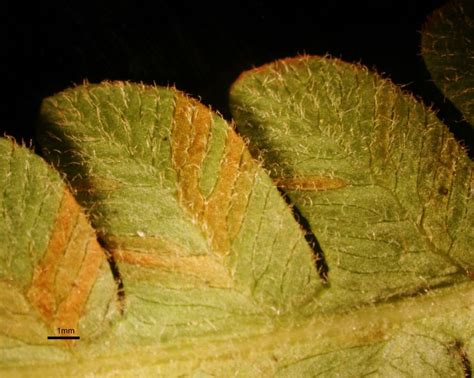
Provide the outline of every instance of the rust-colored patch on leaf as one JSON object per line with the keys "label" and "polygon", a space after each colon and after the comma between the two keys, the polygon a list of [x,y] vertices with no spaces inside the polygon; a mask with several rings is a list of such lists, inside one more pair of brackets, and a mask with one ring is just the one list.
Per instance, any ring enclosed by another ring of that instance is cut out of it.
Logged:
{"label": "rust-colored patch on leaf", "polygon": [[207,256],[190,256],[186,257],[180,256],[160,256],[156,251],[150,250],[146,253],[137,252],[123,249],[125,250],[114,250],[113,254],[115,261],[136,265],[144,267],[157,268],[173,272],[179,272],[183,274],[195,276],[204,281],[214,286],[223,287],[230,287],[231,283],[228,272],[224,268],[222,263],[211,257]]}
{"label": "rust-colored patch on leaf", "polygon": [[174,117],[174,125],[172,131],[172,161],[178,175],[178,185],[179,189],[178,194],[181,205],[189,211],[190,215],[197,217],[198,222],[202,222],[202,218],[204,206],[204,198],[199,189],[199,182],[200,168],[204,159],[210,130],[211,120],[211,114],[209,110],[198,103],[178,94],[176,98],[176,105]]}
{"label": "rust-colored patch on leaf", "polygon": [[347,186],[347,182],[339,178],[324,176],[305,176],[303,177],[277,178],[274,181],[277,186],[283,189],[295,190],[310,191],[322,191],[338,189],[342,188]]}
{"label": "rust-colored patch on leaf", "polygon": [[216,184],[212,192],[206,199],[200,191],[199,180],[209,138],[212,132],[213,116],[211,110],[191,99],[178,95],[176,101],[176,106],[172,136],[172,161],[178,175],[178,194],[180,202],[196,220],[208,238],[213,249],[221,255],[227,254],[230,249],[230,243],[240,227],[246,207],[246,201],[251,190],[256,165],[248,154],[244,158],[245,145],[241,138],[230,127],[227,133],[226,142],[223,156],[221,161]]}
{"label": "rust-colored patch on leaf", "polygon": [[96,240],[95,235],[85,215],[69,191],[65,190],[50,237],[48,248],[42,260],[35,268],[31,285],[27,295],[29,300],[40,313],[47,324],[53,329],[58,327],[76,329],[80,316],[96,279],[100,266],[105,260],[105,256]]}
{"label": "rust-colored patch on leaf", "polygon": [[109,250],[129,250],[141,253],[148,253],[148,251],[159,251],[159,256],[185,256],[190,255],[192,251],[185,245],[176,243],[172,239],[163,237],[160,235],[147,235],[143,234],[143,236],[111,235],[107,235],[104,239]]}
{"label": "rust-colored patch on leaf", "polygon": [[237,235],[243,222],[243,221],[248,204],[250,193],[254,184],[258,166],[252,158],[249,152],[245,150],[242,155],[240,166],[239,174],[236,179],[233,193],[231,196],[231,200],[227,219],[229,236],[230,240],[233,240]]}
{"label": "rust-colored patch on leaf", "polygon": [[240,173],[240,165],[241,157],[245,147],[243,141],[237,136],[233,130],[229,130],[227,137],[223,159],[221,163],[217,184],[209,197],[205,213],[205,220],[209,227],[211,234],[213,247],[218,251],[225,254],[230,248],[229,226],[228,219],[232,197],[234,190],[237,192],[242,188],[234,188],[237,178]]}

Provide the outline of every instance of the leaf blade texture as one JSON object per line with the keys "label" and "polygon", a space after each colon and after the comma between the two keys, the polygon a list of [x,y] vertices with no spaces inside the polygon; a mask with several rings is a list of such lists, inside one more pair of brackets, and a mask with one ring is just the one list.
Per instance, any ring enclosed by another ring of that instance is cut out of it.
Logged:
{"label": "leaf blade texture", "polygon": [[[421,303],[422,296],[449,286],[454,293],[466,284],[472,286],[474,255],[472,250],[474,221],[472,207],[473,180],[472,163],[448,130],[428,109],[388,81],[360,66],[325,57],[304,56],[279,61],[242,73],[230,90],[230,106],[240,134],[247,138],[253,155],[259,157],[275,182],[307,221],[322,247],[329,270],[330,289],[318,299],[323,311],[347,311],[351,306],[384,307],[383,302],[396,302],[412,296]],[[361,345],[355,348],[353,357],[346,355],[351,349],[345,349],[294,365],[286,373],[343,375],[354,368],[353,358],[362,357],[360,375],[368,372],[416,375],[431,370],[432,374],[453,373],[470,374],[472,356],[472,331],[466,329],[465,336],[454,337],[454,333],[441,341],[457,321],[440,311],[438,321],[442,319],[444,326],[421,330],[419,325],[401,329],[379,344],[372,342],[366,353]],[[424,356],[394,351],[405,343],[419,346]],[[457,361],[447,357],[443,349],[457,350]],[[472,309],[459,316],[469,325]],[[383,353],[388,353],[390,362],[377,360]],[[425,344],[427,337],[438,341]],[[344,360],[353,360],[347,367]]]}
{"label": "leaf blade texture", "polygon": [[[0,370],[4,373],[40,373],[52,375],[141,375],[294,376],[322,374],[327,376],[372,374],[377,375],[463,375],[472,356],[473,335],[474,287],[463,267],[471,263],[469,251],[460,250],[451,257],[459,270],[449,274],[434,272],[447,281],[425,284],[394,295],[376,274],[373,278],[375,290],[365,293],[370,287],[368,274],[362,285],[350,276],[340,275],[327,240],[320,239],[329,263],[329,285],[322,285],[315,269],[315,261],[292,214],[261,167],[251,158],[241,140],[219,117],[176,90],[125,83],[104,83],[78,87],[49,98],[43,103],[40,135],[45,154],[54,165],[65,172],[78,200],[85,208],[105,247],[113,254],[124,283],[125,305],[123,316],[115,322],[112,332],[99,336],[94,344],[79,346],[63,358],[73,364],[47,363],[41,356],[32,363]],[[354,178],[363,181],[366,170],[347,176],[308,171],[309,175],[275,175],[283,170],[272,165],[269,170],[275,182],[294,199],[296,192],[308,195],[351,190]],[[274,109],[281,119],[295,110],[300,113],[302,108],[288,102],[282,110]],[[340,145],[333,143],[320,144],[328,161]],[[381,203],[380,191],[367,191],[368,202]],[[308,149],[300,139],[294,155],[297,161]],[[458,211],[457,222],[463,227],[470,212]],[[465,190],[467,174],[455,174]],[[458,157],[460,173],[467,172],[463,158]],[[341,285],[351,280],[354,286],[353,294]],[[306,133],[303,142],[314,142],[314,133]],[[301,211],[310,223],[319,219]],[[456,235],[467,243],[472,234]],[[419,282],[409,275],[408,287]],[[338,86],[338,94],[346,93],[343,86]],[[458,147],[448,144],[455,154]],[[438,260],[429,267],[439,268]],[[320,228],[313,231],[320,238]]]}
{"label": "leaf blade texture", "polygon": [[129,315],[123,326],[132,339],[155,342],[157,332],[164,341],[175,335],[190,336],[209,333],[214,329],[221,329],[225,332],[236,332],[247,323],[252,328],[253,319],[266,324],[269,318],[291,311],[297,312],[313,305],[317,292],[323,289],[312,263],[312,253],[290,211],[263,170],[247,151],[243,142],[222,118],[194,100],[173,89],[118,82],[77,87],[45,100],[42,107],[43,126],[40,135],[45,154],[52,163],[66,174],[80,201],[89,211],[92,222],[116,260],[123,277]]}
{"label": "leaf blade texture", "polygon": [[30,150],[9,139],[0,138],[0,186],[1,190],[0,267],[0,291],[1,301],[0,314],[1,334],[0,353],[2,365],[14,365],[35,357],[47,348],[50,352],[44,355],[46,362],[63,358],[65,346],[58,343],[59,347],[48,347],[47,335],[58,335],[57,328],[74,329],[74,335],[81,335],[86,339],[107,331],[111,320],[117,313],[115,298],[115,283],[110,271],[105,255],[95,239],[95,235],[85,215],[58,174]]}
{"label": "leaf blade texture", "polygon": [[332,290],[341,293],[332,299],[335,306],[382,300],[431,287],[469,280],[472,275],[474,257],[471,250],[473,217],[472,208],[472,164],[447,129],[430,111],[387,81],[359,66],[347,64],[335,59],[312,57],[302,57],[276,62],[243,74],[231,90],[231,106],[239,132],[249,139],[256,155],[260,154],[271,175],[307,219],[325,251],[330,271]]}

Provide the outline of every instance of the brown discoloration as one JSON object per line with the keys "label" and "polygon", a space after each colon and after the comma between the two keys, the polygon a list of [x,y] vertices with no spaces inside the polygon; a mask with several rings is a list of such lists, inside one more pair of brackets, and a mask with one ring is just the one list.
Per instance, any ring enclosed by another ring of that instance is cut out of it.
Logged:
{"label": "brown discoloration", "polygon": [[96,279],[100,266],[105,259],[103,252],[95,239],[95,235],[84,214],[69,191],[65,191],[59,207],[57,216],[53,226],[47,250],[42,260],[35,268],[33,275],[32,282],[27,295],[29,300],[38,311],[49,326],[54,329],[58,327],[76,329],[78,322],[90,292]]}
{"label": "brown discoloration", "polygon": [[456,340],[451,348],[454,353],[454,355],[457,355],[460,360],[464,373],[465,378],[470,378],[472,375],[472,368],[470,359],[465,347],[464,343],[460,340]]}
{"label": "brown discoloration", "polygon": [[324,176],[306,176],[302,177],[279,178],[274,180],[275,184],[279,187],[285,189],[291,190],[314,191],[322,191],[338,189],[342,188],[347,186],[347,182],[339,178]]}
{"label": "brown discoloration", "polygon": [[79,208],[70,193],[66,191],[63,196],[53,228],[50,238],[47,250],[41,262],[35,268],[32,281],[31,286],[28,292],[28,299],[39,311],[48,323],[52,320],[57,309],[55,286],[56,275],[61,264],[60,263],[66,251],[69,240],[75,226],[77,215]]}
{"label": "brown discoloration", "polygon": [[151,250],[158,251],[161,256],[171,255],[172,256],[186,256],[191,254],[189,247],[175,242],[169,238],[166,238],[159,235],[145,235],[141,237],[137,236],[115,235],[107,235],[104,239],[108,249],[115,250],[120,250],[124,249],[131,250],[138,252],[146,253]]}
{"label": "brown discoloration", "polygon": [[238,191],[240,188],[234,188],[239,172],[241,157],[245,147],[243,141],[237,136],[233,130],[228,131],[224,154],[215,188],[209,197],[205,212],[205,221],[209,226],[212,242],[214,249],[223,254],[227,253],[230,249],[229,228],[227,218],[229,214],[232,195],[234,190]]}
{"label": "brown discoloration", "polygon": [[199,182],[200,168],[205,156],[208,139],[212,118],[211,111],[198,103],[178,94],[176,98],[176,107],[174,117],[174,125],[172,131],[172,162],[178,174],[179,196],[180,203],[193,215],[198,217],[198,221],[202,221],[201,217],[204,207],[204,198],[199,190]]}
{"label": "brown discoloration", "polygon": [[56,317],[57,326],[63,328],[76,328],[80,317],[85,306],[90,292],[97,278],[101,264],[105,262],[104,255],[101,248],[95,239],[91,239],[86,251],[84,258],[79,271],[73,283],[70,287],[69,295],[60,303]]}
{"label": "brown discoloration", "polygon": [[231,283],[228,272],[223,266],[222,262],[214,257],[206,256],[193,256],[185,257],[179,256],[175,257],[169,256],[161,256],[155,251],[149,251],[146,254],[128,250],[113,250],[113,256],[115,261],[125,263],[142,266],[142,267],[157,268],[188,275],[196,276],[200,279],[208,282],[213,285],[221,287],[231,287]]}
{"label": "brown discoloration", "polygon": [[200,227],[208,238],[213,250],[222,255],[229,253],[231,240],[237,233],[242,222],[246,206],[246,199],[251,191],[256,165],[248,154],[244,155],[245,145],[241,138],[230,127],[227,133],[224,151],[219,170],[216,184],[211,194],[205,199],[204,195],[200,192],[199,181],[203,162],[207,152],[207,147],[213,123],[211,110],[191,99],[178,94],[176,104],[172,134],[172,161],[178,177],[178,194],[181,205],[188,210],[191,216],[195,218]]}
{"label": "brown discoloration", "polygon": [[237,235],[243,222],[250,195],[257,173],[258,167],[247,150],[244,150],[240,164],[240,173],[235,182],[235,187],[236,189],[232,195],[230,205],[229,213],[227,218],[229,237],[232,241]]}
{"label": "brown discoloration", "polygon": [[470,270],[472,269],[467,269],[466,272],[467,277],[471,280],[474,280],[474,269]]}

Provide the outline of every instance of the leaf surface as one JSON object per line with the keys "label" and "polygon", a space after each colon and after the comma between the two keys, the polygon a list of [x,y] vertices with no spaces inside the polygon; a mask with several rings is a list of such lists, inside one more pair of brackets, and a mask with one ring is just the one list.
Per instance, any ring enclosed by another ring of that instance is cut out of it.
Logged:
{"label": "leaf surface", "polygon": [[[338,268],[322,240],[329,266],[329,285],[323,284],[316,270],[314,258],[302,231],[265,171],[250,155],[240,137],[216,114],[174,89],[126,83],[104,83],[73,88],[45,100],[42,106],[40,136],[46,157],[66,175],[76,197],[85,208],[100,237],[101,243],[114,257],[125,291],[123,315],[112,324],[112,330],[65,351],[63,358],[52,362],[40,355],[29,361],[1,367],[2,376],[15,374],[136,376],[164,375],[268,376],[333,375],[393,374],[463,375],[472,357],[474,326],[470,321],[474,308],[474,288],[467,269],[473,258],[463,250],[447,260],[438,258],[453,270],[452,274],[439,274],[442,279],[418,287],[412,274],[405,290],[394,296],[376,273],[373,279],[377,290],[365,293],[370,287],[367,278],[359,283],[349,274],[337,276]],[[335,192],[349,189],[352,185],[346,176],[327,177],[318,173],[298,192],[307,192],[324,186]],[[273,177],[291,195],[290,187],[301,184],[300,176]],[[467,171],[460,156],[461,188],[466,189]],[[463,228],[470,213],[461,211],[458,221]],[[355,285],[352,293],[343,283],[350,281]],[[468,208],[469,198],[464,197],[463,207]],[[435,271],[441,266],[433,264],[430,268]]]}
{"label": "leaf surface", "polygon": [[390,301],[435,290],[439,287],[456,287],[464,282],[472,282],[474,269],[473,234],[474,219],[472,202],[473,182],[471,162],[445,126],[424,106],[386,80],[360,66],[353,65],[331,58],[306,56],[283,60],[243,73],[233,86],[230,95],[231,107],[239,133],[248,138],[253,155],[260,157],[274,180],[306,220],[319,241],[329,269],[328,280],[331,287],[318,298],[321,311],[346,311],[350,308]]}
{"label": "leaf surface", "polygon": [[294,314],[310,311],[322,286],[314,268],[312,253],[285,203],[262,168],[252,159],[243,142],[222,118],[194,100],[173,89],[118,82],[76,87],[45,100],[42,109],[43,126],[40,135],[46,155],[61,171],[65,172],[80,201],[86,208],[106,247],[114,256],[123,279],[126,296],[126,316],[119,333],[133,342],[150,343],[220,331],[241,334],[246,327],[269,324],[272,318],[290,312]]}
{"label": "leaf surface", "polygon": [[424,26],[422,33],[422,55],[435,83],[463,114],[466,120],[473,126],[474,122],[474,6],[472,2],[463,0],[453,0],[434,12]]}
{"label": "leaf surface", "polygon": [[104,253],[95,239],[95,235],[85,215],[57,173],[30,150],[8,139],[0,138],[0,207],[1,211],[0,244],[0,360],[3,365],[14,365],[40,356],[46,361],[61,360],[65,355],[63,342],[48,341],[47,336],[62,335],[57,328],[74,330],[74,335],[82,336],[86,340],[108,331],[110,321],[117,315],[116,294],[115,284]]}

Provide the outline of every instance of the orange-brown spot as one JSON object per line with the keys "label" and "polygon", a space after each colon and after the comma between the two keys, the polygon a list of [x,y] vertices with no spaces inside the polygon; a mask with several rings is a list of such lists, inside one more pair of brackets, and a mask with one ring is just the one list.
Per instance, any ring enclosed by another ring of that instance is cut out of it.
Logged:
{"label": "orange-brown spot", "polygon": [[474,280],[474,270],[468,270],[470,269],[466,270],[466,273],[468,277],[470,280]]}
{"label": "orange-brown spot", "polygon": [[161,256],[153,251],[148,251],[148,253],[143,253],[127,250],[114,250],[113,254],[115,261],[146,267],[158,268],[161,270],[166,270],[172,272],[177,272],[188,275],[195,276],[204,281],[208,281],[209,283],[223,287],[229,287],[231,283],[229,279],[229,275],[223,266],[223,264],[214,257],[204,255],[183,257],[184,256]]}
{"label": "orange-brown spot", "polygon": [[175,243],[173,240],[157,235],[147,235],[142,237],[136,236],[128,236],[122,235],[118,236],[114,235],[107,235],[106,239],[106,243],[109,249],[114,250],[120,250],[125,249],[143,253],[148,253],[148,251],[159,251],[159,255],[168,255],[172,256],[189,255],[191,252],[188,247],[182,244]]}
{"label": "orange-brown spot", "polygon": [[37,309],[47,324],[54,329],[58,327],[71,329],[76,329],[78,321],[98,273],[99,268],[105,257],[95,238],[95,235],[84,214],[72,195],[66,190],[63,195],[53,227],[47,249],[43,258],[35,268],[33,275],[32,282],[27,294],[29,300]]}
{"label": "orange-brown spot", "polygon": [[195,101],[182,96],[178,95],[176,99],[176,105],[174,117],[174,125],[172,131],[172,162],[178,174],[179,194],[179,198],[180,202],[189,212],[200,220],[204,206],[204,198],[199,189],[199,181],[200,169],[204,159],[211,125],[212,117],[210,110]]}
{"label": "orange-brown spot", "polygon": [[80,317],[85,306],[90,292],[97,278],[101,264],[105,262],[103,251],[95,239],[91,239],[84,258],[83,262],[74,282],[70,287],[70,292],[67,298],[60,303],[56,316],[57,326],[63,328],[76,328]]}
{"label": "orange-brown spot", "polygon": [[254,184],[256,173],[258,167],[248,151],[244,151],[240,165],[240,171],[235,183],[227,219],[229,237],[231,241],[236,237],[241,227],[246,211],[249,199],[250,193]]}
{"label": "orange-brown spot", "polygon": [[237,193],[241,188],[233,188],[240,173],[240,162],[245,146],[242,140],[236,134],[233,130],[229,130],[227,136],[226,144],[223,159],[221,164],[217,182],[208,200],[205,212],[205,220],[209,228],[214,249],[223,254],[227,253],[230,248],[229,228],[227,220],[229,214],[232,196],[234,189]]}
{"label": "orange-brown spot", "polygon": [[339,189],[347,186],[347,182],[339,178],[324,176],[305,176],[303,177],[277,178],[274,181],[277,186],[283,189],[295,190],[310,191],[321,191]]}
{"label": "orange-brown spot", "polygon": [[222,255],[229,252],[231,239],[237,234],[242,222],[248,196],[252,185],[254,172],[256,165],[249,156],[243,157],[245,145],[241,138],[230,127],[227,133],[225,147],[218,174],[216,184],[212,192],[207,198],[200,192],[199,181],[203,162],[207,152],[207,146],[212,130],[212,111],[192,99],[177,95],[172,135],[172,161],[178,177],[178,193],[180,204],[190,212],[208,238],[213,249]]}
{"label": "orange-brown spot", "polygon": [[34,271],[31,287],[28,292],[28,297],[31,302],[39,311],[46,320],[51,321],[57,309],[55,292],[54,288],[56,275],[60,265],[59,263],[65,254],[69,238],[75,226],[77,215],[78,207],[70,193],[65,191],[59,207],[57,215],[50,238],[47,250],[42,260]]}

